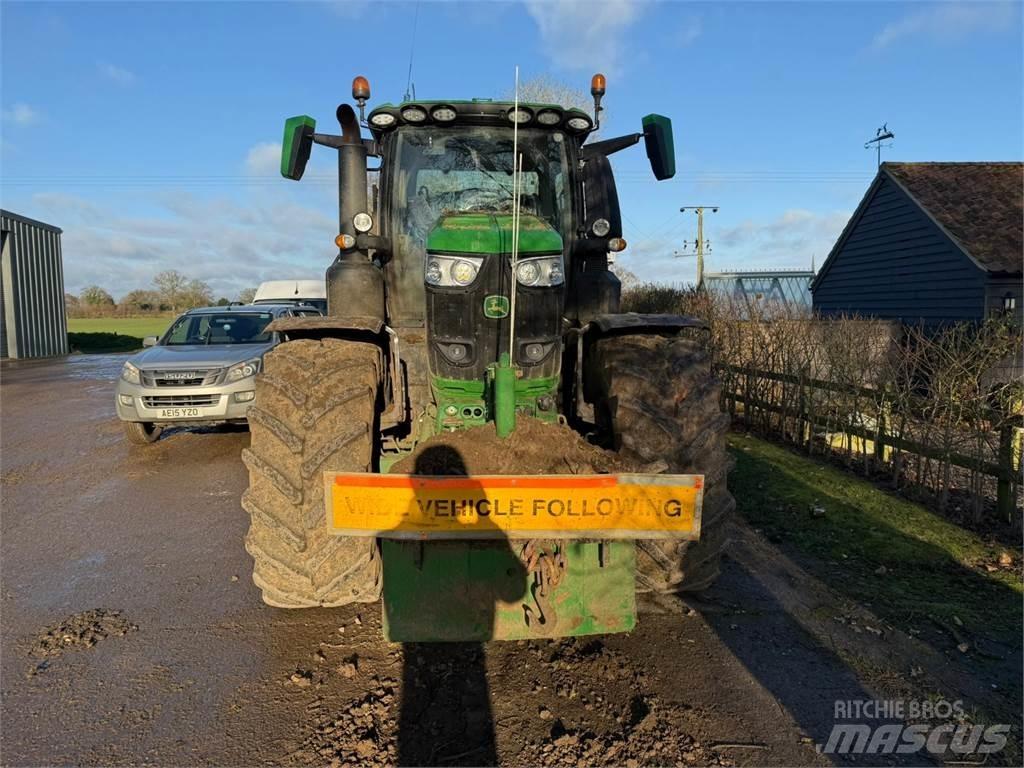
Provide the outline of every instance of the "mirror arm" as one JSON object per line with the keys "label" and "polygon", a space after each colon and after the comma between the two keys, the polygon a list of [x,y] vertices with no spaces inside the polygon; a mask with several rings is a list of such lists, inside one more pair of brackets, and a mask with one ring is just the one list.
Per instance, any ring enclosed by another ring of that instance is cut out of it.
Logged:
{"label": "mirror arm", "polygon": [[370,249],[377,251],[381,255],[391,256],[392,246],[390,238],[378,235],[364,233],[356,235],[356,249],[364,251]]}
{"label": "mirror arm", "polygon": [[622,136],[593,143],[583,146],[582,151],[584,159],[597,155],[602,155],[607,156],[637,144],[643,136],[642,132]]}
{"label": "mirror arm", "polygon": [[[337,149],[346,143],[343,136],[339,136],[327,134],[313,133],[313,142],[317,144]],[[374,139],[361,139],[362,143],[366,147],[368,155],[376,157],[381,157],[381,152],[380,147]]]}
{"label": "mirror arm", "polygon": [[337,149],[343,144],[343,137],[328,134],[314,133],[313,136],[313,142],[320,145],[331,147]]}

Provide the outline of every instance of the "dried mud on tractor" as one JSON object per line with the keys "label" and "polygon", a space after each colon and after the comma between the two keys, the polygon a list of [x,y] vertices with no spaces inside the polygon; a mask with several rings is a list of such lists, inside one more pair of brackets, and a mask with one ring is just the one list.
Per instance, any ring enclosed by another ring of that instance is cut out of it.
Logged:
{"label": "dried mud on tractor", "polygon": [[[437,435],[423,442],[409,455],[393,466],[393,473],[410,474],[417,470],[423,474],[448,475],[466,473],[470,475],[501,474],[594,474],[645,471],[642,467],[620,455],[588,443],[584,437],[565,425],[547,423],[534,419],[519,417],[515,431],[507,438],[499,438],[493,423],[470,429]],[[444,446],[448,451],[431,450]]]}

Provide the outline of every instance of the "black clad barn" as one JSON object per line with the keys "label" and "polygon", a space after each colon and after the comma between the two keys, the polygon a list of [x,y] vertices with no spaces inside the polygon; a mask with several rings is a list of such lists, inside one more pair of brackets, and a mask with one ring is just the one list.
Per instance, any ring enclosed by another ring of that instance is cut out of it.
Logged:
{"label": "black clad barn", "polygon": [[821,315],[853,314],[932,326],[953,322],[978,321],[997,314],[1009,314],[1022,322],[1022,260],[1024,252],[1024,163],[984,163],[882,163],[878,174],[812,283],[813,307]]}

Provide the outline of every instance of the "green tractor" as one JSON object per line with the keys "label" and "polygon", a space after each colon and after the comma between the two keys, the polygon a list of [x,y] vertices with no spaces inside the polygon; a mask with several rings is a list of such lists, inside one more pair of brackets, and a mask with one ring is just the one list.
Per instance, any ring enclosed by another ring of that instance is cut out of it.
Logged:
{"label": "green tractor", "polygon": [[[643,141],[655,179],[669,179],[676,172],[671,124],[663,115],[646,115],[639,133],[587,142],[599,125],[604,76],[592,80],[595,115],[558,105],[480,100],[384,104],[364,113],[371,92],[365,77],[354,78],[352,95],[357,104],[337,107],[341,136],[317,133],[314,119],[303,115],[286,120],[281,169],[285,178],[301,179],[314,143],[337,150],[340,219],[336,258],[326,272],[328,315],[275,321],[274,328],[287,339],[266,356],[250,414],[251,447],[242,454],[251,480],[241,502],[252,518],[246,544],[265,603],[282,608],[329,607],[384,599],[386,635],[399,641],[466,640],[570,635],[628,630],[635,624],[636,593],[667,595],[703,589],[716,577],[733,501],[726,488],[726,425],[699,320],[680,316],[620,313],[620,282],[609,269],[609,254],[625,248],[610,155]],[[602,538],[599,519],[592,534],[510,548],[491,541],[421,535],[412,539],[345,535],[331,525],[331,491],[324,473],[386,473],[421,442],[439,434],[493,423],[499,436],[511,435],[523,418],[570,425],[650,473],[698,475],[703,494],[697,517],[698,537]],[[501,580],[537,579],[538,556],[549,561],[549,583],[517,591],[525,598],[500,607],[474,605],[504,591]],[[379,158],[379,186],[368,187],[368,157]],[[558,604],[557,620],[530,622],[530,616]]]}

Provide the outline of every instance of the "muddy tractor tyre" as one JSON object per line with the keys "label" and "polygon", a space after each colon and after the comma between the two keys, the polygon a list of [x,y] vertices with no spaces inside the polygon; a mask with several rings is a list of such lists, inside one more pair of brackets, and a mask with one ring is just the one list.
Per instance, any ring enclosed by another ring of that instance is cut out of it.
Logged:
{"label": "muddy tractor tyre", "polygon": [[155,442],[160,436],[164,427],[148,422],[123,422],[124,431],[127,440],[134,445],[148,445]]}
{"label": "muddy tractor tyre", "polygon": [[729,540],[729,522],[735,505],[725,482],[732,462],[726,451],[726,435],[730,418],[720,410],[720,386],[712,373],[710,357],[697,340],[652,336],[620,336],[597,341],[591,372],[596,382],[595,414],[599,429],[620,453],[638,463],[670,473],[705,475],[705,481],[700,540],[696,542],[668,540],[637,540],[637,591],[666,595],[700,591],[711,585],[719,573],[721,555]]}
{"label": "muddy tractor tyre", "polygon": [[263,372],[257,377],[255,403],[248,413],[251,435],[250,448],[243,451],[243,460],[249,471],[249,486],[241,500],[251,519],[245,547],[254,560],[253,578],[267,604],[281,608],[328,607],[378,600],[381,589],[381,562],[375,538],[336,536],[327,530],[322,471],[373,471],[376,439],[381,358],[379,350],[371,344],[328,339],[289,341],[266,354]]}

